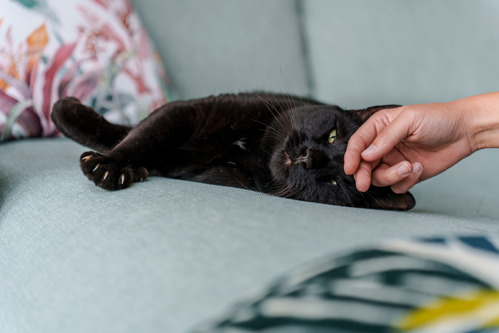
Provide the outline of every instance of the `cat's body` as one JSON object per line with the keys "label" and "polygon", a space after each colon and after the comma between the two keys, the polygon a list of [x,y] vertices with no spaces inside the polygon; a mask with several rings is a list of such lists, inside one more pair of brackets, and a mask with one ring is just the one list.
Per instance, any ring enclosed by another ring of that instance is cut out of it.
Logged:
{"label": "cat's body", "polygon": [[365,119],[382,107],[347,112],[336,106],[326,105],[312,100],[277,94],[253,93],[251,94],[225,95],[194,100],[168,103],[154,112],[134,128],[110,124],[102,117],[73,98],[65,98],[55,104],[51,118],[62,133],[78,142],[102,153],[87,152],[83,154],[80,161],[83,172],[97,185],[106,189],[115,190],[128,187],[132,182],[144,180],[150,172],[164,176],[213,184],[245,188],[275,195],[308,201],[348,206],[406,210],[414,207],[414,198],[409,194],[395,195],[390,189],[372,187],[366,194],[356,191],[353,177],[345,175],[343,171],[343,157],[348,140]]}

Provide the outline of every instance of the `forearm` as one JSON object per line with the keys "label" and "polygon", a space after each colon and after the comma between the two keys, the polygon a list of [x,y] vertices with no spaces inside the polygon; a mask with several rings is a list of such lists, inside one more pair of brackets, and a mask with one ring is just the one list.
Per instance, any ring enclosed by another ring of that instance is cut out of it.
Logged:
{"label": "forearm", "polygon": [[470,142],[473,152],[485,148],[499,148],[499,92],[493,92],[469,97],[451,102],[449,103],[453,109],[461,111],[466,124]]}

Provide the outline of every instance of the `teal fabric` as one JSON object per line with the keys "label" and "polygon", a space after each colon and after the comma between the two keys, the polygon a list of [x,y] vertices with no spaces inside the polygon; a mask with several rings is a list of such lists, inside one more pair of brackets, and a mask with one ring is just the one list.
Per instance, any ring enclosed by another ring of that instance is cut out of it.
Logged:
{"label": "teal fabric", "polygon": [[[456,184],[455,188],[435,187],[430,193],[418,189],[415,193],[418,204],[413,212],[387,212],[322,205],[278,198],[250,191],[155,177],[122,191],[108,192],[94,186],[79,170],[78,157],[85,148],[65,139],[14,142],[0,146],[0,278],[0,332],[184,332],[195,325],[221,313],[237,300],[251,294],[282,273],[315,258],[383,240],[402,237],[460,234],[499,234],[499,224],[489,216],[496,209],[483,200],[478,216],[467,218],[462,209],[440,208],[434,201],[444,200],[449,189],[456,199],[460,195],[456,188],[474,188],[449,174],[444,184]],[[483,195],[494,195],[498,184],[491,181],[490,188],[484,188]],[[458,178],[466,172],[458,166],[455,171]],[[476,188],[486,182],[483,178],[477,178]],[[463,204],[467,197],[464,193],[458,204]],[[481,176],[488,178],[486,171],[480,170]]]}
{"label": "teal fabric", "polygon": [[171,81],[181,98],[203,97],[208,95],[221,93],[262,90],[291,93],[302,95],[308,95],[307,76],[302,47],[298,16],[295,1],[283,0],[212,0],[208,1],[198,0],[150,0],[146,1],[132,0],[137,10],[144,18],[144,24],[148,29],[164,60]]}
{"label": "teal fabric", "polygon": [[306,39],[315,86],[312,93],[318,98],[350,108],[384,104],[407,104],[448,101],[476,94],[497,90],[499,26],[497,15],[499,11],[499,2],[493,0],[457,1],[437,0],[384,0],[380,1],[360,0],[303,0],[306,26]]}
{"label": "teal fabric", "polygon": [[[467,220],[471,227],[477,220],[488,220],[493,226],[499,222],[499,207],[498,203],[499,191],[499,178],[497,174],[497,165],[499,165],[499,153],[498,149],[478,151],[473,155],[463,160],[457,165],[439,175],[416,186],[412,191],[417,199],[417,205],[413,212],[426,213],[457,217]],[[480,226],[476,225],[478,231]]]}

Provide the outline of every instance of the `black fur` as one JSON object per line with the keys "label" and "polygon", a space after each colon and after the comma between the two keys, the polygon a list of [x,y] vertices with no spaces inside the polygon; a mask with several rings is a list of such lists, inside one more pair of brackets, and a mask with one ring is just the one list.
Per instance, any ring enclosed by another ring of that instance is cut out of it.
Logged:
{"label": "black fur", "polygon": [[[354,179],[343,172],[343,158],[349,138],[367,118],[380,109],[395,106],[391,105],[358,110],[345,111],[337,106],[322,104],[313,100],[278,94],[252,93],[253,94],[223,95],[188,101],[171,102],[158,109],[134,128],[111,124],[89,107],[82,105],[77,99],[70,97],[62,99],[54,105],[52,119],[61,132],[76,141],[100,152],[85,152],[80,161],[84,174],[97,185],[108,190],[116,190],[128,187],[134,182],[145,180],[150,172],[169,177],[220,185],[239,187],[300,200],[346,206],[404,210],[411,209],[416,202],[411,194],[395,194],[388,188],[372,187],[367,193],[361,193],[356,190]],[[338,133],[335,141],[330,145],[327,138],[333,129]]]}

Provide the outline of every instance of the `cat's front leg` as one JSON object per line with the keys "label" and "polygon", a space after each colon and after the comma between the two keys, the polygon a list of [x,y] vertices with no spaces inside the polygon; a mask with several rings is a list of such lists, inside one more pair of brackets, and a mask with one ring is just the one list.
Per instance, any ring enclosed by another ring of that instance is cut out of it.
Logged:
{"label": "cat's front leg", "polygon": [[100,154],[96,152],[89,151],[82,154],[80,158],[80,165],[83,172],[86,176],[98,186],[107,190],[119,190],[129,187],[134,182],[140,182],[148,178],[149,173],[147,169],[143,167],[135,167],[131,165],[110,156]]}

